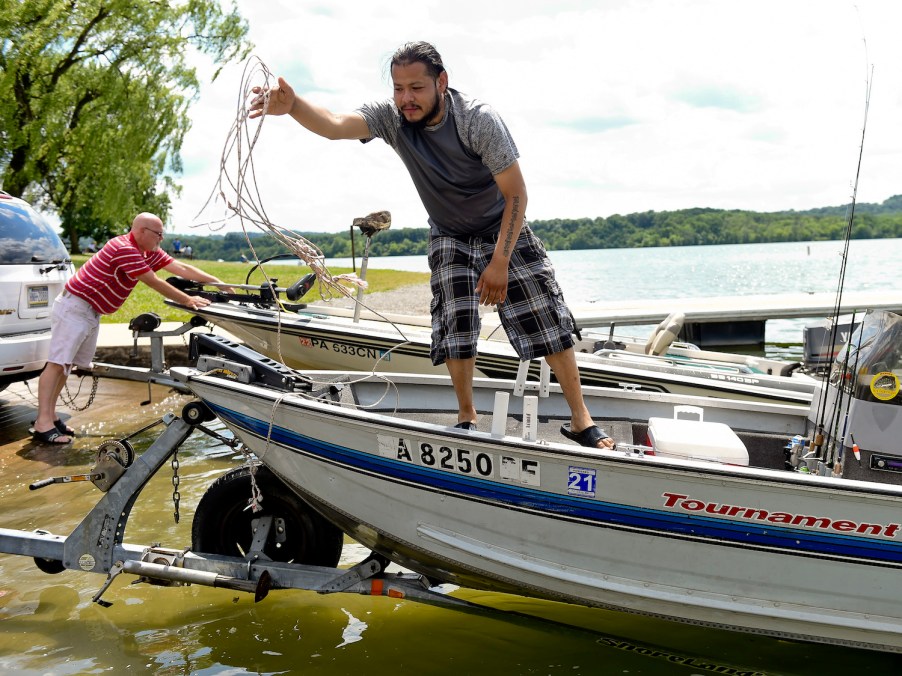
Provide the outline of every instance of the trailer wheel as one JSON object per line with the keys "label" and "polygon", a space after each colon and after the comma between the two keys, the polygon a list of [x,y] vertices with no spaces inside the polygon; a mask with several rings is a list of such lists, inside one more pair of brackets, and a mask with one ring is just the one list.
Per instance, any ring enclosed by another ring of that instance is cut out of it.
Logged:
{"label": "trailer wheel", "polygon": [[47,574],[58,574],[62,572],[66,569],[61,561],[54,559],[34,557],[34,561],[38,569]]}
{"label": "trailer wheel", "polygon": [[202,496],[195,513],[192,526],[192,549],[197,552],[242,557],[248,553],[253,539],[252,520],[270,515],[284,522],[284,534],[271,533],[263,551],[272,560],[330,567],[336,567],[340,557],[343,543],[343,532],[325,519],[264,466],[256,466],[255,479],[263,497],[260,503],[263,509],[255,513],[246,508],[252,494],[251,467],[245,466],[231,471],[217,479]]}
{"label": "trailer wheel", "polygon": [[[58,574],[62,572],[66,569],[62,561],[56,559],[40,557],[34,557],[33,559],[35,564],[39,570],[47,574]],[[49,535],[48,531],[41,529],[37,529],[33,532],[40,535]]]}

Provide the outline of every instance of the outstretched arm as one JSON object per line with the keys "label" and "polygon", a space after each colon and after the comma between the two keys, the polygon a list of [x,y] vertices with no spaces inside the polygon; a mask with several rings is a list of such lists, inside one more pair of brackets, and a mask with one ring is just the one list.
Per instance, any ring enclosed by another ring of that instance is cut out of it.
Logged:
{"label": "outstretched arm", "polygon": [[368,138],[371,134],[363,117],[357,113],[337,114],[319,106],[312,104],[296,94],[293,89],[283,78],[279,77],[277,86],[266,89],[255,86],[252,91],[256,95],[251,103],[249,117],[253,119],[264,115],[282,115],[289,114],[293,119],[313,133],[331,140]]}

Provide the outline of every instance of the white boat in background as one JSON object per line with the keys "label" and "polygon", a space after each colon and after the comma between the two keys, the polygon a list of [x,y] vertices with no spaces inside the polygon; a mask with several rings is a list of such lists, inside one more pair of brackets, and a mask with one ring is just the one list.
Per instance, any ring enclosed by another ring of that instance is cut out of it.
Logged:
{"label": "white boat in background", "polygon": [[[319,305],[302,305],[277,302],[275,292],[261,300],[259,293],[252,293],[245,302],[240,295],[203,292],[198,286],[180,283],[182,290],[207,296],[215,301],[199,310],[178,306],[229,332],[253,349],[292,368],[309,369],[446,374],[446,367],[431,364],[431,325],[429,316],[385,314]],[[682,320],[677,312],[666,319],[647,341],[606,336],[588,331],[580,332],[575,349],[583,385],[652,392],[664,392],[806,405],[810,404],[817,379],[800,369],[800,364],[743,355],[701,350],[691,344],[675,342]],[[499,323],[497,313],[485,313],[475,369],[477,377],[515,378],[522,365]],[[540,359],[527,366],[534,379],[542,378]],[[259,287],[246,287],[248,292],[259,292]]]}
{"label": "white boat in background", "polygon": [[[475,433],[454,428],[456,403],[449,379],[436,375],[296,372],[222,337],[194,336],[197,366],[172,371],[287,486],[333,524],[380,555],[437,581],[629,611],[731,630],[895,652],[902,652],[902,422],[899,378],[902,373],[902,317],[873,312],[863,326],[810,407],[640,391],[585,387],[586,401],[594,417],[619,442],[616,450],[585,449],[566,440],[558,430],[570,414],[556,385],[478,378],[474,388],[481,421]],[[229,512],[228,505],[207,505],[207,521]],[[226,521],[206,524],[214,531],[229,531]]]}

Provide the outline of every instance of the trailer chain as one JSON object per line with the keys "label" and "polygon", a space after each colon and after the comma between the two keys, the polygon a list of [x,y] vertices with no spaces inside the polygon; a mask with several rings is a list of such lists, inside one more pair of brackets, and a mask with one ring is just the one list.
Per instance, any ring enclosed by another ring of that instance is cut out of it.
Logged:
{"label": "trailer chain", "polygon": [[179,524],[180,515],[179,510],[180,494],[179,490],[180,478],[178,473],[180,465],[178,458],[178,450],[177,448],[173,454],[171,464],[173,471],[172,483],[173,487],[173,491],[172,498],[174,506],[174,518],[175,524]]}
{"label": "trailer chain", "polygon": [[61,391],[61,400],[71,411],[80,412],[86,410],[91,406],[96,396],[99,380],[98,376],[92,376],[92,385],[90,394],[86,404],[80,407],[75,405],[75,400],[80,393],[85,379],[82,379],[75,394],[71,394],[67,383],[64,389],[64,393]]}

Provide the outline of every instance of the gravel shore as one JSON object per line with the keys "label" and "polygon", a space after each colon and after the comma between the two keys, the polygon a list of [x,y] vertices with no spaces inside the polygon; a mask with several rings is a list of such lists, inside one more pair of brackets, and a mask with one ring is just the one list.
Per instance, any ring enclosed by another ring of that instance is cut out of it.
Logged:
{"label": "gravel shore", "polygon": [[[364,294],[363,301],[367,307],[375,311],[399,314],[420,315],[429,315],[429,307],[432,296],[429,284],[418,284],[395,289],[390,291]],[[342,298],[329,301],[316,301],[313,305],[325,304],[335,307],[352,308],[355,300],[348,298]]]}

